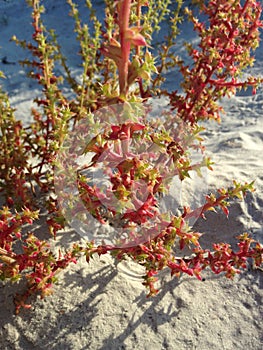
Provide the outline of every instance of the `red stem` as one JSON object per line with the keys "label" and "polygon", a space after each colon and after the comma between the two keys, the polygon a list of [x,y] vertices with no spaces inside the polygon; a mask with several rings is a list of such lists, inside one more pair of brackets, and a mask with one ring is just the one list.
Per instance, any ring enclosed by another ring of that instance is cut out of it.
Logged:
{"label": "red stem", "polygon": [[198,208],[197,208],[190,212],[185,214],[184,219],[189,219],[192,217],[199,217],[205,212],[212,208],[219,206],[221,202],[227,198],[229,198],[229,195],[223,195],[218,198],[217,198],[215,202],[211,203],[212,202],[209,202]]}
{"label": "red stem", "polygon": [[[190,108],[186,110],[184,110],[184,114],[187,114],[186,118],[183,114],[182,118],[185,119],[189,118],[189,115],[191,115],[193,109],[196,104],[196,102],[203,92],[204,91],[207,84],[212,81],[211,78],[214,73],[217,69],[217,67],[214,67],[209,74],[205,80],[203,88],[200,89],[196,95],[193,100]],[[245,4],[244,4],[241,12],[239,15],[239,19],[243,15],[249,4],[250,0],[246,0]],[[229,40],[225,45],[223,49],[224,50],[225,50],[228,44],[232,39],[235,31],[234,27],[229,35]],[[185,98],[186,102],[188,100],[190,96],[190,92],[188,91]],[[200,61],[198,67],[196,71],[199,72],[200,68],[201,70],[201,66]]]}
{"label": "red stem", "polygon": [[130,12],[131,0],[122,0],[119,4],[119,11],[118,9],[119,19],[120,41],[122,54],[122,58],[118,66],[119,74],[119,78],[120,94],[126,97],[128,90],[128,70],[130,50],[130,42],[126,38],[126,32],[129,27],[129,22]]}

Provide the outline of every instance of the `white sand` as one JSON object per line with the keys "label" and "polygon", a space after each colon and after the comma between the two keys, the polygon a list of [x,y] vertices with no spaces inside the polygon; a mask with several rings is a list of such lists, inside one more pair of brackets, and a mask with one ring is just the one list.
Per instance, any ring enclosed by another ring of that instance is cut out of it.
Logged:
{"label": "white sand", "polygon": [[[140,281],[141,270],[137,265],[120,263],[117,267],[109,256],[103,256],[100,260],[96,258],[88,265],[85,260],[61,273],[58,285],[54,289],[54,294],[44,300],[36,299],[31,310],[22,311],[18,316],[14,316],[13,293],[24,290],[23,282],[14,286],[0,283],[0,349],[47,350],[113,350],[117,349],[138,350],[192,350],[196,349],[205,350],[261,350],[263,346],[263,328],[262,324],[263,310],[263,274],[261,270],[249,270],[231,281],[221,276],[214,276],[209,270],[202,275],[207,279],[203,282],[187,276],[171,279],[165,272],[161,274],[160,279],[166,281],[157,297],[146,300],[146,292]],[[255,179],[256,192],[247,196],[245,203],[236,202],[230,209],[229,219],[222,215],[209,214],[206,222],[198,219],[197,229],[206,233],[202,238],[202,247],[211,247],[212,242],[235,242],[234,237],[246,230],[263,243],[263,216],[262,212],[263,200],[263,90],[259,89],[257,95],[253,96],[248,92],[222,102],[226,112],[221,125],[209,124],[206,132],[208,152],[216,163],[207,180],[209,189],[215,189],[220,186],[228,186],[234,178],[240,181],[251,181]],[[36,84],[25,78],[25,73],[17,61],[27,55],[8,40],[14,33],[20,38],[29,37],[31,30],[28,24],[30,20],[30,12],[23,0],[9,1],[2,1],[0,3],[0,58],[5,57],[16,65],[5,65],[0,62],[0,70],[4,71],[7,78],[2,84],[9,93],[13,106],[17,108],[16,117],[29,122],[32,96],[37,94],[38,88]],[[62,36],[62,44],[64,51],[69,57],[69,63],[76,73],[80,71],[76,44],[72,38],[72,22],[65,17],[69,9],[60,1],[47,1],[47,20]],[[263,44],[256,53],[257,61],[251,72],[255,74],[263,73]],[[80,237],[71,232],[60,237],[60,244],[66,246]]]}

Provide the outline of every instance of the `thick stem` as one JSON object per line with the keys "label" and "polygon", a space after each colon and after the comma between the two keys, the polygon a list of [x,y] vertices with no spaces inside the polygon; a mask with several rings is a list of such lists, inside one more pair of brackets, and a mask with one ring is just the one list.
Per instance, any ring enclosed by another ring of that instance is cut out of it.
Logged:
{"label": "thick stem", "polygon": [[128,70],[130,50],[130,42],[126,38],[126,34],[129,27],[129,20],[130,14],[131,0],[122,0],[119,4],[118,14],[119,16],[120,43],[121,44],[122,58],[118,66],[119,74],[119,79],[120,95],[126,97],[128,90]]}
{"label": "thick stem", "polygon": [[[136,14],[138,19],[137,22],[137,26],[140,27],[141,11],[141,7],[140,0],[138,0],[137,5]],[[136,55],[139,56],[140,54],[140,46],[137,46],[136,49]]]}

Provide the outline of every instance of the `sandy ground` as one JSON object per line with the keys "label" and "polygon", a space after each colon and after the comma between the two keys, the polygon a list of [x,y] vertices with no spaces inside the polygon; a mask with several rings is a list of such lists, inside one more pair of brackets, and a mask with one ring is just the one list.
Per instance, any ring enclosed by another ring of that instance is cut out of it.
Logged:
{"label": "sandy ground", "polygon": [[[94,259],[89,265],[84,260],[61,273],[59,282],[54,288],[54,294],[44,300],[36,298],[31,310],[22,311],[18,316],[14,316],[13,293],[24,289],[23,281],[16,285],[0,283],[0,350],[7,350],[61,350],[123,350],[192,350],[196,349],[209,350],[261,350],[263,346],[263,327],[262,323],[263,311],[263,272],[252,268],[231,281],[221,276],[215,276],[208,271],[203,274],[203,282],[187,276],[173,280],[165,271],[160,274],[162,287],[160,292],[155,298],[147,299],[145,290],[141,283],[142,272],[139,267],[130,263],[120,263],[116,266],[109,256]],[[222,125],[208,124],[206,134],[208,152],[215,162],[214,171],[207,176],[206,181],[209,189],[230,185],[233,178],[243,182],[255,180],[256,192],[247,196],[245,202],[235,202],[231,208],[229,218],[211,213],[205,221],[199,219],[196,223],[197,229],[207,233],[201,238],[203,247],[211,247],[211,243],[225,241],[234,244],[236,235],[246,231],[252,234],[254,238],[263,242],[263,216],[262,212],[263,200],[263,90],[261,88],[254,97],[249,93],[240,93],[233,99],[221,101],[227,113],[222,119]],[[7,65],[0,62],[0,69],[4,71],[7,78],[2,84],[9,93],[13,106],[17,108],[17,117],[29,122],[32,95],[37,94],[37,86],[25,78],[25,72],[18,64],[18,60],[25,57],[25,53],[8,40],[14,34],[21,38],[28,37],[31,31],[29,26],[30,12],[22,0],[10,1],[0,2],[0,57],[16,64]],[[72,38],[70,30],[72,23],[65,20],[68,11],[62,1],[47,1],[47,21],[62,34],[62,45],[73,69],[78,73],[80,61],[72,53],[77,51],[77,47]],[[80,237],[70,230],[59,236],[59,244],[66,246]],[[257,60],[255,66],[251,71],[257,75],[263,72],[263,44],[256,53]],[[45,229],[42,225],[39,229],[45,234]],[[81,4],[85,1],[77,1]]]}

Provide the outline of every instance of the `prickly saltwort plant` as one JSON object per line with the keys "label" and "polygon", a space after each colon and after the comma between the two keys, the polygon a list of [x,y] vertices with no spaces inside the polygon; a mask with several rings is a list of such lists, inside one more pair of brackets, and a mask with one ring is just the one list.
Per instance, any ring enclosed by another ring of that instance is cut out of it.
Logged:
{"label": "prickly saltwort plant", "polygon": [[[212,251],[202,249],[199,242],[200,234],[188,225],[191,218],[205,217],[205,212],[221,208],[227,216],[229,203],[232,198],[242,198],[249,191],[253,191],[253,184],[241,184],[235,181],[231,187],[206,196],[204,205],[193,209],[185,206],[180,214],[160,212],[158,202],[169,188],[172,177],[178,177],[182,182],[192,170],[200,174],[203,167],[211,169],[212,162],[203,155],[201,162],[193,163],[190,157],[191,150],[204,151],[200,122],[209,119],[219,121],[221,109],[217,102],[224,96],[234,94],[236,89],[252,87],[254,92],[262,79],[252,77],[245,81],[238,80],[242,71],[254,62],[250,50],[258,47],[261,7],[256,1],[194,1],[206,19],[203,23],[178,0],[174,9],[169,1],[122,0],[114,2],[106,1],[104,25],[99,22],[90,1],[86,1],[90,25],[82,23],[77,5],[71,0],[67,1],[75,22],[75,30],[83,63],[82,82],[78,82],[73,76],[53,30],[47,30],[41,18],[44,8],[38,0],[30,0],[34,32],[31,43],[13,38],[17,43],[31,52],[33,58],[20,63],[29,68],[31,77],[37,80],[42,89],[42,96],[34,101],[38,107],[32,110],[33,122],[28,128],[16,120],[7,95],[2,92],[0,96],[1,120],[1,188],[6,198],[6,204],[0,212],[0,278],[15,280],[25,275],[29,287],[24,296],[16,296],[16,311],[29,306],[26,299],[35,292],[40,292],[42,296],[48,295],[59,271],[84,255],[87,261],[95,254],[111,253],[118,261],[129,257],[145,267],[144,285],[149,289],[149,296],[157,293],[155,285],[157,272],[168,266],[172,275],[189,274],[201,279],[201,272],[208,266],[216,274],[223,272],[230,278],[247,266],[247,261],[250,257],[258,267],[262,262],[262,246],[245,234],[239,236],[238,251],[234,251],[228,243],[214,244]],[[53,236],[66,225],[67,207],[74,207],[76,216],[80,214],[72,192],[63,191],[56,183],[69,184],[75,170],[73,181],[85,210],[102,225],[110,223],[115,231],[122,233],[109,243],[90,239],[86,245],[77,242],[65,253],[54,254],[46,241],[42,241],[29,232],[21,234],[23,227],[38,218],[38,210],[42,209],[35,197],[44,196],[49,214],[47,222]],[[190,67],[174,54],[178,24],[187,15],[200,39],[198,48],[186,44],[192,63]],[[151,47],[151,36],[170,15],[170,33],[161,46],[157,61]],[[182,76],[181,92],[162,89],[165,70],[177,66]],[[169,109],[159,118],[148,118],[151,111],[149,98],[157,95],[167,96],[170,102]],[[88,171],[100,167],[110,184],[106,192],[87,179],[83,171]],[[64,69],[66,82],[71,88],[73,97],[68,99],[63,92],[63,78],[54,74],[57,64]],[[79,145],[83,156],[89,156],[90,162],[76,172],[77,160],[74,153]],[[187,245],[192,251],[192,256],[182,257],[177,253]],[[74,147],[67,143],[68,137],[76,129],[80,137],[73,140]],[[114,123],[102,113],[105,108],[115,116]],[[15,249],[20,240],[20,250]],[[72,161],[64,157],[70,154]],[[88,137],[87,129],[93,137]]]}

